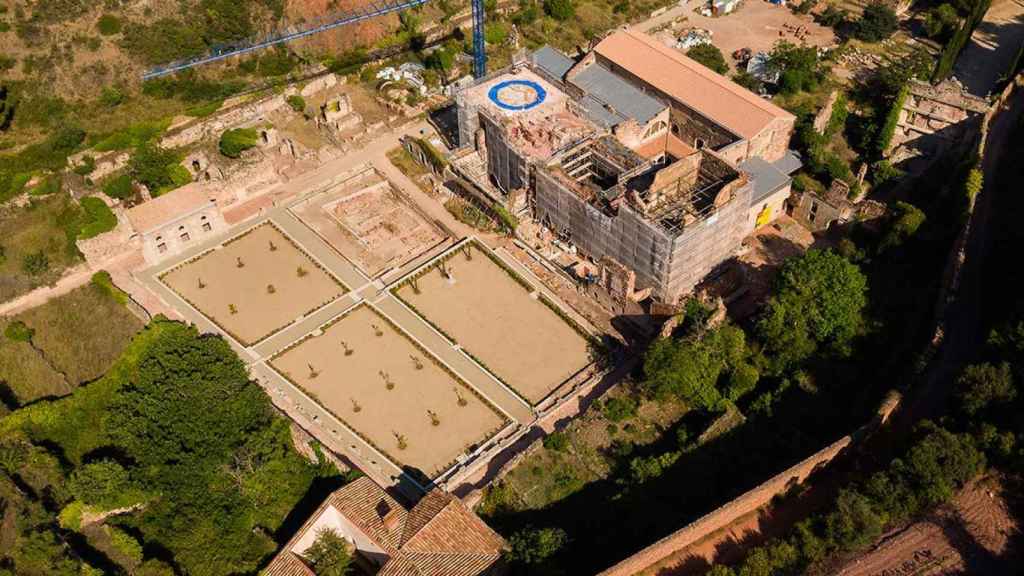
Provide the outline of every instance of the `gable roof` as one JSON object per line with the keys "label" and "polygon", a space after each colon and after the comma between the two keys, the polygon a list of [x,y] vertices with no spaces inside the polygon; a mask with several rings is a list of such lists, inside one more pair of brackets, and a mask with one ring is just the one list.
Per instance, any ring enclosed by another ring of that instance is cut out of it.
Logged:
{"label": "gable roof", "polygon": [[[377,576],[477,576],[488,574],[499,564],[505,541],[457,499],[441,490],[435,489],[422,498],[411,510],[405,508],[369,478],[361,477],[331,494],[266,568],[265,576],[309,576],[313,573],[292,549],[331,506],[357,527],[390,557]],[[381,517],[382,513],[393,521],[394,528],[389,531]]]}
{"label": "gable roof", "polygon": [[614,32],[596,45],[595,52],[660,91],[742,137],[749,139],[760,133],[776,118],[795,119],[793,115],[707,68],[672,48],[643,33],[631,30]]}

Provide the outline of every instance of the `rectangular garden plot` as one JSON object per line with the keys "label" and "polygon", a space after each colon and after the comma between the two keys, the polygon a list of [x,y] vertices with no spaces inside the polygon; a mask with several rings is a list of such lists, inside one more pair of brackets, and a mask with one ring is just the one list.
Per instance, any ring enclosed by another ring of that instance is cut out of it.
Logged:
{"label": "rectangular garden plot", "polygon": [[413,467],[427,478],[434,478],[455,463],[458,456],[481,444],[496,433],[507,421],[498,411],[370,306],[363,304],[354,308],[322,329],[275,356],[269,363],[290,381],[304,390],[357,433],[399,465]]}
{"label": "rectangular garden plot", "polygon": [[298,318],[315,310],[343,294],[346,288],[334,277],[322,269],[305,253],[273,225],[265,223],[161,275],[160,280],[245,346],[251,345],[284,328]]}
{"label": "rectangular garden plot", "polygon": [[512,273],[489,249],[471,242],[443,256],[394,289],[393,293],[530,403],[535,406],[560,385],[589,364],[588,341],[577,328],[561,317],[550,303],[525,281]]}

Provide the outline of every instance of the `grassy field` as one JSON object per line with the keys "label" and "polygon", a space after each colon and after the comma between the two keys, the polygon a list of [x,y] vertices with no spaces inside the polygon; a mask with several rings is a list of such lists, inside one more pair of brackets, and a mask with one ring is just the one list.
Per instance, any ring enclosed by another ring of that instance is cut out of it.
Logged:
{"label": "grassy field", "polygon": [[103,286],[92,283],[16,316],[0,320],[0,330],[13,321],[20,321],[35,331],[30,342],[19,342],[0,336],[0,382],[4,383],[19,405],[43,397],[65,395],[81,384],[101,376],[113,363],[130,340],[143,326],[142,321],[132,314],[119,299],[124,296]]}
{"label": "grassy field", "polygon": [[[9,300],[42,285],[56,281],[67,268],[81,262],[81,256],[74,244],[77,228],[69,232],[69,223],[77,220],[77,208],[68,197],[62,194],[55,194],[50,196],[34,200],[27,208],[0,207],[0,302]],[[39,262],[35,266],[28,262]]]}

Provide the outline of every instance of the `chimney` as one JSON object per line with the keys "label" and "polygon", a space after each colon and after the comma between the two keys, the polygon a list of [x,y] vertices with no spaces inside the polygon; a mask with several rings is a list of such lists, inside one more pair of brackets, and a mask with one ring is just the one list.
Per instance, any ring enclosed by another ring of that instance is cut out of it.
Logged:
{"label": "chimney", "polygon": [[382,500],[376,505],[376,510],[384,527],[388,532],[392,532],[398,528],[400,523],[400,515],[397,510],[392,509],[388,504],[388,503]]}

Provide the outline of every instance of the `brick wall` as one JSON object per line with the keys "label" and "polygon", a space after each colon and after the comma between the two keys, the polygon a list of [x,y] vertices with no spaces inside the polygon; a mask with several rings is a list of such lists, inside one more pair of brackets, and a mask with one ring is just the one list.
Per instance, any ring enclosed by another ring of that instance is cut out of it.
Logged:
{"label": "brick wall", "polygon": [[726,504],[643,549],[626,559],[598,574],[598,576],[631,576],[701,540],[716,531],[726,527],[740,518],[769,504],[774,497],[783,493],[806,480],[809,475],[821,467],[825,466],[855,441],[859,441],[887,422],[892,413],[900,406],[902,398],[898,392],[891,391],[880,405],[874,418],[852,434],[845,436]]}

